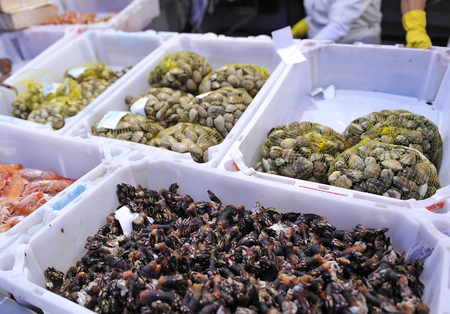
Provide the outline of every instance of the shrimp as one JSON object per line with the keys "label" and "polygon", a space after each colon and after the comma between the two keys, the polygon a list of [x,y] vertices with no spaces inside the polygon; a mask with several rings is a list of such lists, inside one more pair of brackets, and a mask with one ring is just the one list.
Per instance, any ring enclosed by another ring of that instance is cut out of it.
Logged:
{"label": "shrimp", "polygon": [[48,199],[43,192],[34,192],[23,198],[16,206],[12,208],[11,212],[15,214],[22,214],[29,215],[41,206],[46,203]]}
{"label": "shrimp", "polygon": [[13,227],[20,222],[26,217],[21,215],[19,216],[15,216],[8,218],[5,222],[5,224],[9,225],[11,229]]}
{"label": "shrimp", "polygon": [[10,228],[11,230],[11,225],[6,223],[2,224],[0,226],[0,233],[2,233],[8,231]]}
{"label": "shrimp", "polygon": [[32,182],[31,183],[27,185],[22,195],[25,196],[35,192],[42,192],[47,193],[56,194],[60,192],[72,184],[72,182],[68,180],[44,180],[40,181]]}
{"label": "shrimp", "polygon": [[18,171],[24,168],[23,167],[21,164],[0,164],[0,173],[4,174],[6,173],[13,174]]}
{"label": "shrimp", "polygon": [[52,170],[29,169],[28,169],[22,169],[18,171],[20,176],[24,179],[29,180],[27,181],[48,180],[56,180],[60,179],[58,173]]}
{"label": "shrimp", "polygon": [[17,205],[19,202],[19,198],[21,194],[24,189],[24,184],[18,173],[15,173],[12,177],[11,183],[8,194],[5,199],[4,199],[0,202],[0,206],[7,206],[5,207],[13,206]]}

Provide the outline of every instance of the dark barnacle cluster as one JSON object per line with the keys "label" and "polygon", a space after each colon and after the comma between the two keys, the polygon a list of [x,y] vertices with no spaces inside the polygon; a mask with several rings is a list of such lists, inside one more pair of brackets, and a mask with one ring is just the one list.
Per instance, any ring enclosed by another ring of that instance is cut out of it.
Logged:
{"label": "dark barnacle cluster", "polygon": [[423,286],[418,279],[424,266],[418,259],[407,265],[403,255],[393,250],[386,235],[387,228],[371,229],[358,224],[353,230],[338,230],[322,217],[314,214],[280,213],[272,208],[264,208],[258,203],[249,211],[242,206],[224,205],[210,190],[210,201],[193,201],[190,196],[177,194],[178,185],[156,191],[123,184],[116,186],[120,207],[125,205],[140,215],[133,223],[133,231],[130,237],[124,236],[119,223],[112,214],[106,218],[107,224],[87,239],[85,255],[65,273],[49,267],[45,272],[48,289],[98,313],[238,313],[242,314],[261,313],[429,313],[428,307],[421,302]]}

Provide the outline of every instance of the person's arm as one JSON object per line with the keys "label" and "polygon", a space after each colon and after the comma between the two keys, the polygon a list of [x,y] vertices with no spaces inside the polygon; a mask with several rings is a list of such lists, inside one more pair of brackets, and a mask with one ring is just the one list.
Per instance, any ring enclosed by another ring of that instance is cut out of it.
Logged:
{"label": "person's arm", "polygon": [[401,5],[402,15],[403,13],[402,22],[403,26],[406,32],[406,36],[407,48],[426,48],[433,45],[426,31],[426,14],[424,10],[427,0],[402,0]]}

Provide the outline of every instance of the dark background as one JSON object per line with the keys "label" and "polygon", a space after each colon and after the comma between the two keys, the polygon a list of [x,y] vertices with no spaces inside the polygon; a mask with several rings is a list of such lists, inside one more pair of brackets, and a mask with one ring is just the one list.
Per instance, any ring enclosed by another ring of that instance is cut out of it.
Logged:
{"label": "dark background", "polygon": [[[161,15],[152,22],[147,28],[159,31],[192,32],[224,34],[230,36],[255,36],[263,34],[270,35],[272,31],[288,26],[292,26],[298,21],[305,16],[302,0],[237,0],[232,2],[220,0],[214,6],[210,6],[204,16],[203,21],[199,29],[192,28],[188,21],[188,9],[180,5],[184,0],[160,0]],[[427,31],[434,46],[448,46],[450,31],[450,0],[442,0],[441,2],[426,7],[427,17]],[[382,44],[406,44],[405,39],[406,34],[402,26],[400,4],[400,0],[383,0],[382,5]],[[190,2],[185,0],[184,4]]]}

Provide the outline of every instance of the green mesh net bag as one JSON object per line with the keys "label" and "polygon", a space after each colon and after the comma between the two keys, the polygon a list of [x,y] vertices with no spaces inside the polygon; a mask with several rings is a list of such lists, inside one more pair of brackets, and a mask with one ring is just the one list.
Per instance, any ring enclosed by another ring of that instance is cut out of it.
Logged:
{"label": "green mesh net bag", "polygon": [[139,113],[146,116],[146,117],[155,121],[165,128],[172,126],[180,122],[183,109],[187,107],[189,103],[194,97],[192,94],[166,87],[160,88],[156,87],[152,87],[139,96],[134,98],[128,95],[126,101],[130,108],[130,111],[134,113]]}
{"label": "green mesh net bag", "polygon": [[102,119],[95,124],[92,128],[92,134],[96,136],[119,139],[120,140],[130,141],[143,144],[147,144],[163,129],[160,125],[149,119],[139,114],[134,114],[130,112],[122,111],[110,111],[104,115]]}
{"label": "green mesh net bag", "polygon": [[247,108],[253,99],[244,89],[237,89],[230,87],[224,87],[214,91],[198,95],[187,106],[182,114],[181,121],[186,122],[203,125],[208,127],[217,129],[224,138],[225,138]]}
{"label": "green mesh net bag", "polygon": [[432,121],[421,115],[415,114],[405,110],[384,110],[379,112],[375,112],[355,120],[347,127],[343,134],[354,146],[366,137],[376,141],[385,143],[405,146],[416,149],[424,155],[435,165],[437,165],[442,149],[442,139],[437,126]]}
{"label": "green mesh net bag", "polygon": [[174,89],[177,89],[197,95],[198,93],[198,87],[205,76],[211,72],[211,67],[208,61],[203,57],[195,53],[186,51],[182,51],[180,52],[172,53],[163,58],[163,59],[151,72],[148,79],[148,83],[153,87],[170,87]]}
{"label": "green mesh net bag", "polygon": [[209,73],[202,81],[199,87],[199,92],[200,94],[226,87],[243,88],[254,98],[269,77],[269,75],[266,68],[258,67],[260,66],[250,64],[232,63],[223,66]]}
{"label": "green mesh net bag", "polygon": [[377,142],[367,138],[358,144],[347,150],[337,157],[329,169],[329,183],[334,186],[405,200],[410,199],[423,200],[435,194],[436,190],[440,188],[440,184],[435,166],[422,154],[418,151],[408,147]]}
{"label": "green mesh net bag", "polygon": [[283,124],[271,130],[261,150],[261,161],[263,171],[284,176],[316,182],[327,183],[327,175],[329,167],[338,155],[350,147],[348,143],[342,135],[330,128],[317,123],[307,122],[294,122],[287,124]]}
{"label": "green mesh net bag", "polygon": [[163,130],[154,138],[150,141],[149,145],[166,149],[181,153],[190,153],[195,162],[202,163],[208,161],[208,148],[220,144],[223,140],[223,138],[218,131],[204,126],[181,122],[171,127]]}
{"label": "green mesh net bag", "polygon": [[26,90],[20,94],[13,100],[12,105],[12,116],[23,119],[27,119],[29,114],[33,110],[37,110],[40,106],[46,99],[41,90],[42,88],[42,82],[36,82],[32,79],[25,82],[21,82],[19,83],[25,86]]}

